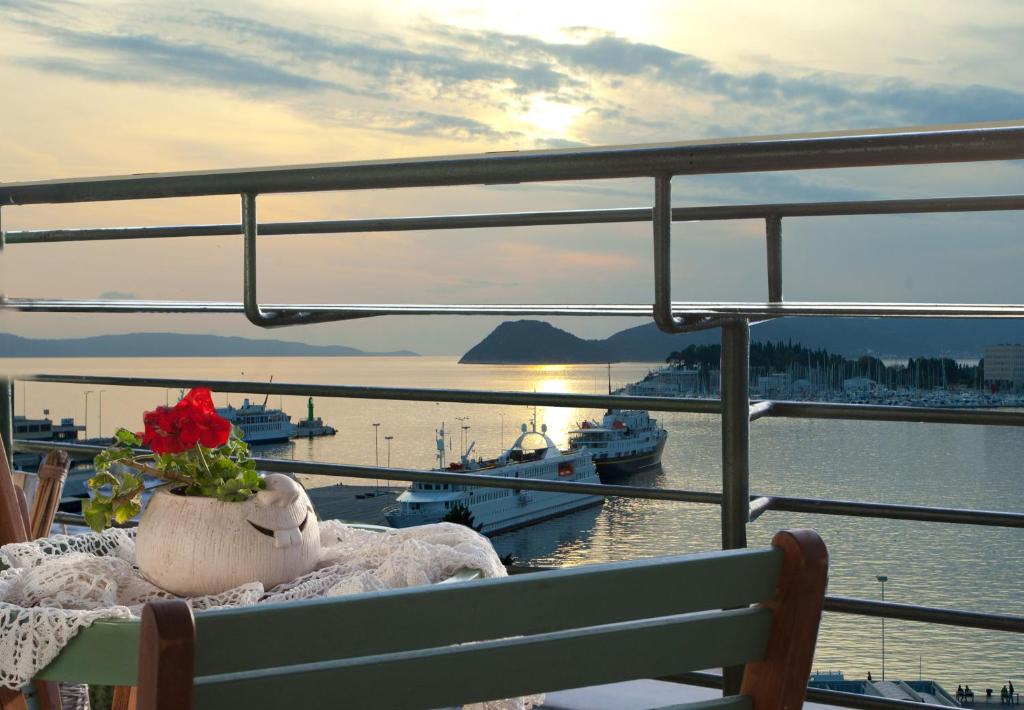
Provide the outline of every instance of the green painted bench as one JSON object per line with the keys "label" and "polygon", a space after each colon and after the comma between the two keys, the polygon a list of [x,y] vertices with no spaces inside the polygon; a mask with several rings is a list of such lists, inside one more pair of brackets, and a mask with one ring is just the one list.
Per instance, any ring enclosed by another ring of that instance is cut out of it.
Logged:
{"label": "green painted bench", "polygon": [[149,603],[142,614],[137,698],[140,710],[231,708],[340,707],[386,709],[434,708],[633,679],[663,677],[690,670],[745,665],[741,694],[699,705],[717,710],[800,710],[804,697],[821,615],[828,565],[826,546],[812,530],[778,532],[771,547],[579,567],[504,578],[273,605],[206,612],[194,617],[184,602],[162,600]]}
{"label": "green painted bench", "polygon": [[[139,652],[140,621],[136,619],[132,620],[117,620],[99,621],[82,631],[61,651],[60,655],[36,676],[36,680],[116,686],[136,686]],[[472,581],[482,578],[479,570],[465,569],[445,580],[441,584]],[[352,527],[381,532],[389,529],[381,526],[352,523]]]}

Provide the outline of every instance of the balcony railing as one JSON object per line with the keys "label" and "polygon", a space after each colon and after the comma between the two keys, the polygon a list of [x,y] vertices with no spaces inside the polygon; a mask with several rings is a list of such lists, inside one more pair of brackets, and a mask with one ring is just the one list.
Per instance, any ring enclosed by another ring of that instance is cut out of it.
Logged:
{"label": "balcony railing", "polygon": [[[242,302],[110,300],[7,296],[3,307],[28,312],[123,313],[237,313],[263,328],[387,315],[567,315],[648,317],[668,332],[721,327],[721,401],[625,396],[482,391],[45,374],[24,376],[35,381],[117,386],[170,388],[203,385],[217,391],[386,400],[641,409],[719,415],[722,423],[722,488],[720,492],[544,481],[288,460],[259,459],[261,470],[390,480],[453,483],[689,502],[721,506],[722,548],[746,546],[746,525],[768,510],[1018,528],[1024,527],[1024,513],[795,497],[772,492],[750,493],[749,422],[766,417],[920,422],[969,425],[1024,426],[1024,413],[1014,412],[775,401],[751,404],[748,391],[750,323],[780,316],[977,317],[1024,318],[1024,304],[786,302],[783,298],[782,221],[798,217],[1024,210],[1024,195],[671,208],[672,176],[1023,159],[1024,124],[791,136],[619,148],[594,148],[193,173],[153,174],[0,185],[0,211],[15,205],[238,194],[241,202],[240,223],[0,232],[0,246],[53,242],[242,235],[244,285]],[[260,304],[257,286],[257,237],[334,233],[640,222],[652,223],[654,266],[651,304],[520,304],[496,305],[406,304]],[[653,180],[653,206],[592,210],[259,223],[256,211],[258,194],[646,177]],[[669,264],[672,222],[750,219],[765,220],[767,295],[765,302],[678,302],[671,299]],[[826,611],[1024,633],[1024,617],[828,596]],[[908,703],[815,689],[810,696],[820,702],[862,708],[904,708]],[[13,384],[7,379],[0,390],[0,436],[12,443]],[[7,451],[40,451],[55,445],[15,440]],[[726,692],[735,692],[738,675],[727,668],[722,684]],[[715,682],[690,674],[687,682]]]}

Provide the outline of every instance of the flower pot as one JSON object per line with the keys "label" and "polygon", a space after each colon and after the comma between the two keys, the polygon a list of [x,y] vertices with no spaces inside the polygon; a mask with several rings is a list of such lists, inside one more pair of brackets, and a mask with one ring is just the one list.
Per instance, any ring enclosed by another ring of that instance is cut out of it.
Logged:
{"label": "flower pot", "polygon": [[211,498],[182,495],[162,488],[153,495],[141,517],[136,540],[136,561],[144,576],[159,587],[179,596],[195,596],[219,593],[248,582],[260,582],[267,589],[312,571],[320,559],[320,538],[316,517],[308,497],[299,484],[281,473],[266,476],[266,488],[245,502],[224,502]]}

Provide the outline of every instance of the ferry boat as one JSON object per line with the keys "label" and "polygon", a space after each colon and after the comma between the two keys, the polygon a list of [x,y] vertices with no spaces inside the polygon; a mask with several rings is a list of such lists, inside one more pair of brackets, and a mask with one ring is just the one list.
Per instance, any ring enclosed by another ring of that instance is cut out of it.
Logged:
{"label": "ferry boat", "polygon": [[607,411],[600,423],[589,421],[582,422],[579,428],[570,432],[569,442],[570,448],[577,449],[585,448],[591,455],[602,480],[607,481],[622,478],[642,470],[659,465],[667,437],[667,431],[645,410],[621,410],[613,409]]}
{"label": "ferry boat", "polygon": [[267,399],[261,404],[252,403],[246,397],[242,406],[237,408],[230,405],[216,410],[219,415],[243,430],[243,439],[247,444],[256,445],[288,441],[295,436],[296,427],[291,421],[291,417],[279,409],[267,408]]}
{"label": "ferry boat", "polygon": [[[399,528],[439,522],[459,503],[472,514],[474,525],[482,533],[492,535],[604,503],[601,496],[450,484],[417,482],[399,496],[396,505],[384,511],[389,524]],[[510,478],[556,480],[591,483],[599,483],[599,477],[589,452],[580,450],[560,451],[548,435],[546,424],[538,431],[534,420],[532,429],[522,424],[521,433],[512,446],[494,460],[470,459],[475,442],[471,443],[458,461],[445,466],[446,433],[443,427],[438,432],[437,442],[439,471],[460,472]]]}

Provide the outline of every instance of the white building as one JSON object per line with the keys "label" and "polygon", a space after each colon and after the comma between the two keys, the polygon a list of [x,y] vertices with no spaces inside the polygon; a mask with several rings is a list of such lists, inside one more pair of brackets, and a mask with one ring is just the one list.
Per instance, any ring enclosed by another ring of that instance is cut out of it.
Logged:
{"label": "white building", "polygon": [[991,383],[1008,383],[1015,387],[1024,386],[1024,345],[1018,344],[1006,344],[986,347],[984,357],[984,373],[985,381]]}

